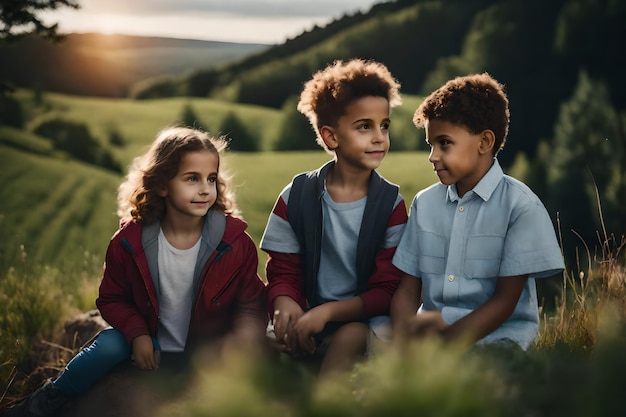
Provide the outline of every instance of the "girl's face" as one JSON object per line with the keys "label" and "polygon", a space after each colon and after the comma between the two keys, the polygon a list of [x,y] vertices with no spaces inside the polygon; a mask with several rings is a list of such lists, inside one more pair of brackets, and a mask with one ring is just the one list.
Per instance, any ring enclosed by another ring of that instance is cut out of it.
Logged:
{"label": "girl's face", "polygon": [[171,218],[176,215],[179,219],[191,218],[202,218],[217,199],[217,184],[219,157],[217,153],[206,150],[186,152],[181,159],[177,174],[168,182],[160,194],[165,200],[166,216]]}
{"label": "girl's face", "polygon": [[336,128],[325,126],[328,141],[325,142],[329,148],[335,150],[338,163],[342,163],[360,170],[365,170],[369,171],[378,168],[389,149],[390,143],[389,137],[390,115],[390,105],[385,97],[366,96],[355,100],[346,107],[345,114],[338,119]]}
{"label": "girl's face", "polygon": [[[426,139],[431,149],[429,159],[441,183],[445,185],[456,184],[457,192],[461,197],[475,186],[485,174],[491,164],[484,164],[483,152],[481,152],[482,134],[472,134],[465,127],[441,120],[430,120],[425,123],[426,133]],[[491,162],[491,156],[486,159]]]}

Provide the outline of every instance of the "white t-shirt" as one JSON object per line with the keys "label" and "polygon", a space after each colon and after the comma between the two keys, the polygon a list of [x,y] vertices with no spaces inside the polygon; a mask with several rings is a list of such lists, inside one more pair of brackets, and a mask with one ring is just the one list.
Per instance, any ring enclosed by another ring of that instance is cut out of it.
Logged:
{"label": "white t-shirt", "polygon": [[182,250],[173,247],[167,240],[161,229],[158,238],[158,258],[159,280],[159,324],[158,341],[163,352],[180,352],[184,351],[187,337],[193,304],[193,281],[196,262],[200,247],[201,239],[190,249]]}

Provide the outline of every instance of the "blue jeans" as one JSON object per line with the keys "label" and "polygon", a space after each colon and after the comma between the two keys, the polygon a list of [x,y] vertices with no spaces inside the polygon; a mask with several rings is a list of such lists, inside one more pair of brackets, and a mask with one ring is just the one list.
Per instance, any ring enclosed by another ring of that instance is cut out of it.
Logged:
{"label": "blue jeans", "polygon": [[[76,396],[84,393],[109,372],[113,368],[117,365],[123,362],[131,359],[132,349],[122,334],[110,326],[100,332],[91,344],[76,355],[66,366],[64,371],[57,379],[53,381],[54,386],[66,394],[72,396]],[[161,350],[156,338],[152,337],[153,343],[156,349]]]}

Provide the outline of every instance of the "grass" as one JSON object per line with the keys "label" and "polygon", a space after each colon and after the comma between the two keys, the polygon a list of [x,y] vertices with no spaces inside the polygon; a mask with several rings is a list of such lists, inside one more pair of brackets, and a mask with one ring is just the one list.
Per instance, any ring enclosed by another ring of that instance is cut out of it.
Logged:
{"label": "grass", "polygon": [[115,215],[115,194],[120,178],[106,171],[73,161],[47,157],[19,151],[8,147],[0,146],[0,158],[3,168],[0,172],[0,181],[3,185],[0,189],[0,232],[3,237],[0,243],[0,271],[6,271],[19,257],[17,253],[20,247],[24,247],[30,262],[42,265],[53,265],[59,268],[77,269],[82,266],[84,252],[103,254],[109,237],[117,226],[118,220]]}

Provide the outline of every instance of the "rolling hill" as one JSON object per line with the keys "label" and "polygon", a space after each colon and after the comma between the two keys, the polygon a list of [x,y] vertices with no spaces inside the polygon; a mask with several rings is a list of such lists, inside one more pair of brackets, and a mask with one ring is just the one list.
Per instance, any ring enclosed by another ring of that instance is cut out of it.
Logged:
{"label": "rolling hill", "polygon": [[267,45],[121,35],[106,35],[95,33],[86,34],[70,34],[61,42],[57,44],[35,37],[27,39],[16,44],[0,45],[0,80],[5,80],[18,87],[35,88],[69,94],[110,97],[125,97],[131,86],[138,81],[155,76],[174,75],[181,75],[200,68],[212,68],[231,63],[249,55],[267,49]]}

